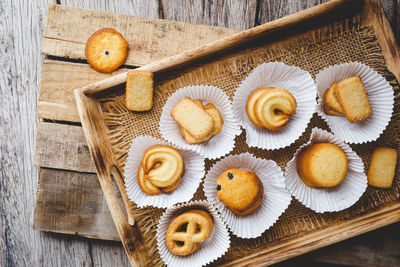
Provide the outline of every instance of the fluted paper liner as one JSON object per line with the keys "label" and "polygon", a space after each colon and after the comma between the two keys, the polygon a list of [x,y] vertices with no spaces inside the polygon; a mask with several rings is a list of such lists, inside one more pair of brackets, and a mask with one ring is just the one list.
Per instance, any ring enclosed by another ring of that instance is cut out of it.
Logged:
{"label": "fluted paper liner", "polygon": [[[332,66],[323,69],[316,77],[316,81],[319,100],[318,98],[317,112],[327,123],[334,134],[339,138],[348,143],[353,143],[357,144],[376,140],[383,132],[389,123],[393,112],[394,98],[394,93],[392,88],[388,81],[382,76],[371,68],[359,62],[351,62]],[[372,112],[371,116],[362,122],[351,123],[343,116],[332,116],[324,113],[323,104],[323,95],[333,82],[338,82],[344,79],[353,76],[360,76],[362,80],[369,99]]]}
{"label": "fluted paper liner", "polygon": [[[204,200],[199,200],[197,201],[192,201],[188,203],[178,204],[164,212],[160,219],[157,229],[157,246],[161,257],[164,263],[169,266],[182,267],[191,266],[189,267],[201,266],[205,265],[217,259],[226,253],[230,245],[230,238],[228,230],[221,217],[214,206],[210,203]],[[180,214],[186,211],[197,208],[205,210],[213,217],[214,225],[212,234],[208,239],[201,243],[197,251],[192,254],[185,256],[178,256],[169,251],[165,242],[165,236],[170,223]]]}
{"label": "fluted paper liner", "polygon": [[137,174],[144,152],[153,145],[171,145],[165,142],[149,136],[139,136],[134,139],[128,152],[128,158],[124,169],[125,179],[125,185],[128,197],[132,201],[136,203],[138,207],[151,206],[162,208],[167,208],[172,206],[177,203],[188,201],[192,198],[198,187],[205,173],[204,158],[196,153],[194,152],[177,149],[183,158],[185,169],[184,175],[181,177],[181,181],[178,187],[173,191],[166,193],[162,192],[158,195],[146,195],[141,189],[137,181]]}
{"label": "fluted paper liner", "polygon": [[[229,156],[215,163],[208,172],[204,184],[204,191],[208,201],[215,204],[221,214],[227,225],[236,236],[244,238],[255,238],[259,236],[276,222],[279,216],[284,212],[291,202],[291,196],[285,187],[284,177],[280,167],[274,161],[257,158],[249,153],[241,153],[243,154]],[[248,170],[254,172],[260,179],[263,184],[264,191],[263,200],[260,206],[251,214],[244,216],[237,216],[226,207],[218,198],[216,189],[218,177],[225,171],[231,168],[236,168]]]}
{"label": "fluted paper liner", "polygon": [[[163,138],[182,149],[194,151],[202,155],[206,158],[213,159],[223,156],[231,152],[234,146],[234,140],[236,135],[240,134],[241,131],[236,120],[233,115],[231,103],[226,93],[217,87],[204,85],[198,85],[194,86],[189,86],[178,90],[172,95],[168,99],[162,111],[162,114],[160,120],[160,132]],[[202,100],[203,104],[212,103],[220,112],[224,122],[220,133],[214,136],[209,140],[199,144],[188,144],[180,134],[178,125],[171,115],[171,112],[175,105],[184,97],[189,97],[193,99],[198,99]]]}
{"label": "fluted paper liner", "polygon": [[[294,66],[289,66],[280,62],[272,62],[262,64],[255,68],[251,74],[241,83],[233,98],[233,112],[240,124],[246,131],[246,139],[249,146],[267,149],[277,149],[287,147],[298,139],[305,130],[316,108],[316,87],[314,81],[308,72]],[[246,108],[247,100],[251,93],[257,89],[264,87],[275,87],[285,89],[291,93],[295,97],[297,104],[296,114],[291,115],[287,124],[282,130],[274,131],[257,128],[249,119],[247,115]]]}
{"label": "fluted paper liner", "polygon": [[[317,128],[313,128],[311,135],[310,140],[299,148],[295,153],[293,159],[287,165],[285,173],[286,179],[286,186],[290,193],[304,205],[309,208],[319,213],[328,212],[334,212],[346,209],[356,203],[363,194],[367,187],[367,177],[364,171],[364,164],[360,157],[352,150],[350,146],[339,139],[332,134],[324,130]],[[309,145],[314,143],[331,143],[341,148],[346,154],[348,161],[348,170],[345,179],[337,186],[329,188],[312,188],[306,185],[299,176],[297,170],[297,158],[302,150]]]}

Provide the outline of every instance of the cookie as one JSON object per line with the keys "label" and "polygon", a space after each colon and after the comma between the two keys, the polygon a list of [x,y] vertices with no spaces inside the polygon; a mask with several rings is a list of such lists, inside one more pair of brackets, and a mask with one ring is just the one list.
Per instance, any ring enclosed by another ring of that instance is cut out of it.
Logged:
{"label": "cookie", "polygon": [[211,216],[206,211],[202,210],[191,210],[181,214],[174,219],[170,224],[166,232],[165,240],[167,247],[172,253],[176,255],[185,256],[191,254],[197,250],[201,242],[203,242],[210,237],[213,231],[213,220]]}
{"label": "cookie", "polygon": [[371,186],[381,188],[390,188],[393,182],[397,160],[397,151],[394,149],[386,147],[378,147],[373,152],[367,175],[368,179],[368,184]]}
{"label": "cookie", "polygon": [[213,123],[214,121],[213,128],[212,133],[211,133],[213,136],[218,134],[221,132],[222,128],[224,122],[222,117],[219,111],[213,104],[209,103],[204,106],[205,111],[213,118]]}
{"label": "cookie", "polygon": [[325,113],[329,115],[342,116],[344,115],[344,112],[340,104],[337,100],[335,93],[338,84],[339,83],[335,82],[331,84],[331,85],[325,92],[323,97],[324,103],[324,109]]}
{"label": "cookie", "polygon": [[183,159],[179,152],[175,149],[169,146],[161,145],[157,145],[149,148],[143,155],[141,165],[144,171],[147,175],[147,179],[155,186],[160,187],[166,187],[170,186],[176,182],[182,175],[184,170],[184,166]]}
{"label": "cookie", "polygon": [[91,35],[87,41],[85,49],[85,53],[87,60],[91,67],[100,72],[108,73],[113,71],[123,64],[127,56],[128,48],[128,43],[121,34],[114,29],[110,28],[104,28],[97,31]]}
{"label": "cookie", "polygon": [[261,205],[264,192],[262,182],[256,174],[250,171],[234,168],[227,170],[219,176],[217,183],[217,195],[220,201],[222,201],[235,215],[247,215],[253,212]]}
{"label": "cookie", "polygon": [[189,97],[185,97],[179,101],[175,107],[171,110],[171,115],[178,124],[194,138],[200,140],[208,136],[212,132],[214,125],[213,119],[199,104],[195,102]]}
{"label": "cookie", "polygon": [[250,121],[257,127],[261,129],[264,129],[264,127],[261,122],[258,118],[255,113],[255,104],[259,97],[265,92],[273,88],[268,87],[266,88],[260,88],[251,93],[249,97],[248,98],[246,105],[246,112]]}
{"label": "cookie", "polygon": [[153,72],[149,71],[138,70],[128,71],[127,75],[126,90],[125,103],[128,110],[135,111],[147,111],[151,109],[153,105]]}
{"label": "cookie", "polygon": [[329,143],[316,143],[308,146],[301,152],[297,160],[297,170],[300,177],[306,185],[313,188],[324,187],[333,187],[341,183],[347,174],[348,164],[347,156],[341,148]]}
{"label": "cookie", "polygon": [[146,150],[142,157],[142,160],[138,170],[138,183],[143,192],[149,195],[156,195],[162,192],[166,193],[175,190],[179,185],[184,172],[184,163],[181,154],[175,149],[169,146],[163,145],[155,145]]}
{"label": "cookie", "polygon": [[273,88],[266,91],[258,97],[255,103],[254,107],[254,111],[256,116],[263,126],[265,128],[269,130],[280,130],[286,125],[289,120],[291,115],[296,113],[297,103],[295,98],[291,93],[284,89],[277,88]]}
{"label": "cookie", "polygon": [[339,82],[335,91],[337,99],[343,109],[345,115],[348,121],[352,123],[362,121],[366,119],[370,116],[372,112],[367,94],[362,81],[359,76],[355,76],[343,80]]}
{"label": "cookie", "polygon": [[206,141],[210,139],[215,135],[219,134],[221,132],[223,123],[223,119],[218,109],[212,104],[208,104],[204,106],[203,105],[201,100],[193,100],[193,101],[205,110],[213,119],[213,129],[210,133],[210,134],[201,139],[197,139],[190,135],[183,127],[179,126],[179,131],[181,135],[185,140],[188,144],[198,144]]}
{"label": "cookie", "polygon": [[161,190],[157,187],[153,185],[149,180],[148,182],[147,176],[144,171],[142,167],[143,166],[140,166],[137,174],[138,184],[141,189],[145,194],[150,195],[157,195],[161,193]]}

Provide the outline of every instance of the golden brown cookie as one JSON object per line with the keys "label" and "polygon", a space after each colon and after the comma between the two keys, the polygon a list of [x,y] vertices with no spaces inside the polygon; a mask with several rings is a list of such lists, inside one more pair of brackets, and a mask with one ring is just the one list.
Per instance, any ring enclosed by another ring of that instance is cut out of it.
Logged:
{"label": "golden brown cookie", "polygon": [[337,100],[335,91],[336,91],[338,83],[334,81],[331,85],[325,92],[323,97],[324,103],[324,109],[325,113],[329,115],[342,116],[344,115],[344,112],[340,104]]}
{"label": "golden brown cookie", "polygon": [[212,118],[199,104],[195,102],[189,97],[185,97],[179,101],[177,105],[172,109],[171,114],[172,116],[179,125],[193,137],[196,139],[202,139],[209,135],[212,132],[214,123]]}
{"label": "golden brown cookie", "polygon": [[149,195],[157,195],[161,193],[160,189],[152,184],[152,183],[148,181],[147,176],[144,171],[142,167],[143,166],[139,166],[137,177],[139,186],[143,192]]}
{"label": "golden brown cookie", "polygon": [[264,192],[262,182],[256,174],[250,171],[234,168],[227,170],[219,176],[217,183],[217,195],[220,201],[222,201],[235,215],[248,215],[257,209],[262,202]]}
{"label": "golden brown cookie", "polygon": [[273,88],[263,93],[257,100],[255,104],[255,113],[257,117],[264,127],[270,130],[279,130],[283,128],[288,122],[291,115],[296,113],[297,103],[295,98],[291,93],[284,89],[277,88]]}
{"label": "golden brown cookie", "polygon": [[332,187],[337,185],[342,182],[346,175],[348,168],[348,163],[347,156],[341,148],[329,143],[317,143],[307,146],[300,154],[297,161],[297,170],[300,177],[306,185],[313,188],[324,187]]}
{"label": "golden brown cookie", "polygon": [[287,123],[291,115],[296,113],[297,104],[295,99],[291,93],[284,89],[268,87],[264,88],[260,88],[254,91],[249,97],[246,104],[246,112],[251,122],[257,127],[261,129],[278,130],[282,129]]}
{"label": "golden brown cookie", "polygon": [[125,103],[128,110],[135,111],[147,111],[151,109],[153,105],[153,72],[149,71],[138,70],[134,70],[127,73],[126,92]]}
{"label": "golden brown cookie", "polygon": [[166,233],[165,240],[168,249],[174,254],[183,256],[188,255],[196,251],[201,243],[211,236],[213,229],[213,220],[211,216],[206,211],[202,210],[191,210],[181,214],[174,219],[169,226]]}
{"label": "golden brown cookie", "polygon": [[265,129],[261,122],[258,118],[255,113],[255,104],[258,99],[262,94],[270,89],[272,89],[271,87],[268,87],[264,88],[260,88],[251,93],[249,97],[248,98],[246,105],[246,112],[251,122],[257,127],[261,129]]}
{"label": "golden brown cookie", "polygon": [[212,117],[213,121],[213,128],[211,132],[206,136],[203,138],[199,139],[195,138],[182,127],[179,124],[179,130],[181,135],[185,140],[188,144],[197,144],[201,143],[210,139],[215,135],[220,133],[222,129],[223,121],[223,119],[219,111],[214,105],[209,103],[204,106],[203,107],[202,101],[197,99],[198,100],[193,100],[198,106],[202,108]]}
{"label": "golden brown cookie", "polygon": [[355,76],[343,80],[339,82],[335,91],[336,97],[341,106],[348,121],[352,123],[362,121],[366,119],[370,116],[372,112],[367,94],[362,81],[359,76]]}
{"label": "golden brown cookie", "polygon": [[142,157],[142,160],[138,170],[138,183],[143,192],[149,195],[156,195],[162,192],[169,192],[177,188],[184,173],[184,163],[181,154],[175,149],[169,146],[163,145],[155,145],[146,150]]}
{"label": "golden brown cookie", "polygon": [[123,64],[127,56],[128,44],[122,35],[114,29],[110,28],[104,28],[97,31],[91,35],[87,41],[85,49],[85,53],[87,60],[91,67],[100,72],[108,73],[113,71]]}
{"label": "golden brown cookie", "polygon": [[382,188],[390,188],[392,185],[395,173],[396,166],[397,160],[397,152],[395,149],[386,147],[378,147],[373,152],[367,175],[368,179],[368,184],[375,187]]}

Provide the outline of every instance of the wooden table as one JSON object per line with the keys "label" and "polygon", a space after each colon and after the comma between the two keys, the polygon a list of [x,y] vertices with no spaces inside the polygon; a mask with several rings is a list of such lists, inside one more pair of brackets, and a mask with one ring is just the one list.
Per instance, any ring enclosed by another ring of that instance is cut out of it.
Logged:
{"label": "wooden table", "polygon": [[[323,1],[272,0],[268,1],[256,0],[221,1],[145,0],[120,0],[116,1],[98,0],[16,0],[0,2],[0,51],[2,56],[0,60],[0,95],[1,99],[0,128],[1,143],[0,174],[0,266],[128,266],[129,264],[121,244],[116,242],[94,240],[65,235],[46,233],[32,230],[32,224],[38,178],[38,168],[33,166],[37,117],[36,110],[40,79],[42,57],[40,53],[47,8],[48,4],[55,3],[134,15],[175,20],[194,23],[245,29],[318,4]],[[281,266],[329,266],[340,265],[363,266],[400,266],[400,224],[398,223],[279,264]],[[400,0],[384,0],[382,3],[396,36],[400,39]]]}

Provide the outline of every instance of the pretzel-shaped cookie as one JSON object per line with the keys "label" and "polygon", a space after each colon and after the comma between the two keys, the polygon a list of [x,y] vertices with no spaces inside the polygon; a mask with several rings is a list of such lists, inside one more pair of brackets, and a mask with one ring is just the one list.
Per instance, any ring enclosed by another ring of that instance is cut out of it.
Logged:
{"label": "pretzel-shaped cookie", "polygon": [[210,215],[206,211],[200,210],[192,210],[182,214],[178,216],[172,221],[167,230],[165,239],[168,249],[173,253],[177,255],[189,255],[197,250],[201,242],[205,241],[211,235],[213,228],[213,221]]}

